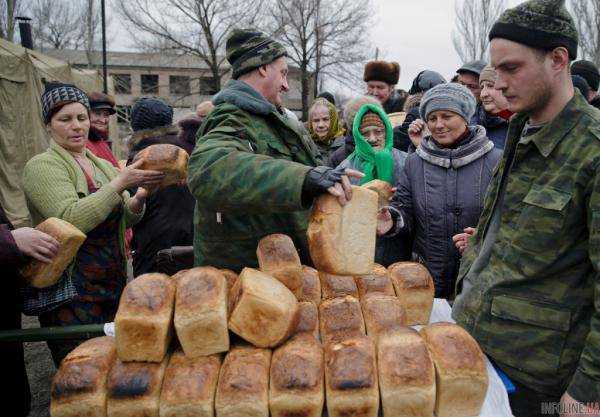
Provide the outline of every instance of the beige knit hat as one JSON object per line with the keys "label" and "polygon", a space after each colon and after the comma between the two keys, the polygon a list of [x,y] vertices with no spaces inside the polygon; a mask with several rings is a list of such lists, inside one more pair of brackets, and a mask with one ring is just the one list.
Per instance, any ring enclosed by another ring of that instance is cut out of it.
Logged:
{"label": "beige knit hat", "polygon": [[491,65],[487,65],[481,72],[479,77],[479,81],[480,85],[483,81],[488,81],[494,83],[495,83],[497,76],[495,69]]}

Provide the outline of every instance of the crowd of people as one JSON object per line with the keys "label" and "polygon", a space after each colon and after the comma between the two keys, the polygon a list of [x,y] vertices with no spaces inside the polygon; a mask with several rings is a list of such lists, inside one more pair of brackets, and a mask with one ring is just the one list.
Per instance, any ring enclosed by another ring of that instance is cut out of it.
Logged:
{"label": "crowd of people", "polygon": [[[541,403],[558,403],[588,413],[600,413],[600,179],[600,71],[591,61],[577,60],[578,32],[561,0],[531,0],[504,12],[490,31],[490,60],[464,63],[449,82],[434,69],[423,69],[407,91],[397,89],[401,67],[397,62],[371,61],[364,68],[364,93],[338,107],[334,95],[323,91],[313,102],[304,123],[283,106],[282,94],[288,90],[286,50],[278,41],[256,30],[233,30],[225,46],[233,77],[211,101],[199,104],[195,113],[174,123],[172,107],[157,97],[141,97],[132,108],[127,162],[120,165],[110,150],[108,118],[116,112],[113,98],[100,92],[87,94],[72,84],[47,83],[41,101],[50,147],[29,161],[23,173],[23,187],[35,225],[52,216],[68,221],[88,235],[75,260],[55,286],[39,289],[21,285],[18,268],[32,258],[46,263],[57,254],[57,240],[32,228],[13,229],[0,207],[0,262],[8,270],[1,308],[3,329],[20,328],[20,312],[37,316],[42,327],[112,322],[127,277],[126,260],[132,254],[134,277],[154,270],[171,274],[194,264],[233,269],[258,266],[255,252],[259,239],[274,232],[290,235],[304,264],[311,264],[305,232],[313,199],[328,192],[345,205],[352,197],[352,187],[376,179],[388,182],[395,192],[388,206],[379,211],[375,262],[386,266],[399,261],[419,261],[433,276],[436,297],[450,300],[454,319],[471,333],[498,368],[509,376],[517,390],[509,397],[515,417],[542,415]],[[152,144],[177,144],[190,155],[187,182],[155,190],[164,173],[141,169],[135,155]],[[14,382],[2,395],[22,407],[14,415],[27,415],[29,396],[21,343],[3,344],[3,362]],[[48,341],[56,366],[79,341]]]}

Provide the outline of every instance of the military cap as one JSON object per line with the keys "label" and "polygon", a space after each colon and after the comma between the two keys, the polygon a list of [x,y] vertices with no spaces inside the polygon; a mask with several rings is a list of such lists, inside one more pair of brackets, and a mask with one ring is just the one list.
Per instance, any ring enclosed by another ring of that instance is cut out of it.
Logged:
{"label": "military cap", "polygon": [[282,56],[287,56],[287,51],[283,45],[262,32],[251,29],[234,29],[232,33],[226,42],[226,53],[227,59],[232,67],[232,78],[237,79],[242,75],[262,66],[270,63]]}

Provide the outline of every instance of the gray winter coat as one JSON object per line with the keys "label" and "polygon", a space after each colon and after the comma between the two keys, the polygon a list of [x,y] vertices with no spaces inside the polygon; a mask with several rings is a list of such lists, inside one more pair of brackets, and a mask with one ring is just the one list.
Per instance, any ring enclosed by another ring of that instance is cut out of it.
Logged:
{"label": "gray winter coat", "polygon": [[410,234],[414,234],[413,254],[428,268],[434,279],[436,297],[449,298],[453,293],[454,285],[458,272],[460,256],[453,243],[452,237],[467,227],[475,227],[481,212],[485,194],[494,170],[502,154],[487,137],[485,129],[480,126],[469,126],[470,136],[462,141],[456,149],[441,148],[430,136],[425,138],[415,153],[409,154],[391,205],[391,211],[395,221],[394,227],[385,237]]}

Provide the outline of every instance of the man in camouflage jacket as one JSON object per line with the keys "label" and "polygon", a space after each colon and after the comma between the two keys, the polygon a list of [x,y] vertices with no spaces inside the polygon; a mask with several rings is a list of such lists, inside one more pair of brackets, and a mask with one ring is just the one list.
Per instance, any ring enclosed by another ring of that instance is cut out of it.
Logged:
{"label": "man in camouflage jacket", "polygon": [[303,262],[310,263],[306,241],[308,213],[313,197],[325,191],[337,196],[343,204],[350,196],[350,181],[338,170],[318,166],[317,150],[310,138],[301,132],[296,121],[287,117],[282,109],[280,93],[288,90],[286,52],[283,46],[260,32],[249,30],[235,30],[226,43],[227,57],[233,68],[232,80],[213,99],[215,107],[200,127],[196,147],[189,160],[188,173],[188,186],[196,199],[194,245],[195,264],[229,268],[239,272],[244,267],[257,267],[256,248],[260,239],[268,234],[281,233],[290,235],[299,250]]}
{"label": "man in camouflage jacket", "polygon": [[517,391],[510,399],[515,416],[559,415],[550,402],[570,408],[562,415],[571,416],[575,410],[590,412],[600,401],[600,114],[578,93],[574,92],[568,69],[569,61],[577,54],[577,31],[561,0],[533,0],[506,11],[495,24],[490,34],[492,64],[499,75],[495,88],[502,90],[516,116],[510,122],[505,153],[492,179],[476,233],[464,255],[457,283],[458,294],[453,307],[453,317],[472,334],[492,360],[516,383]]}

